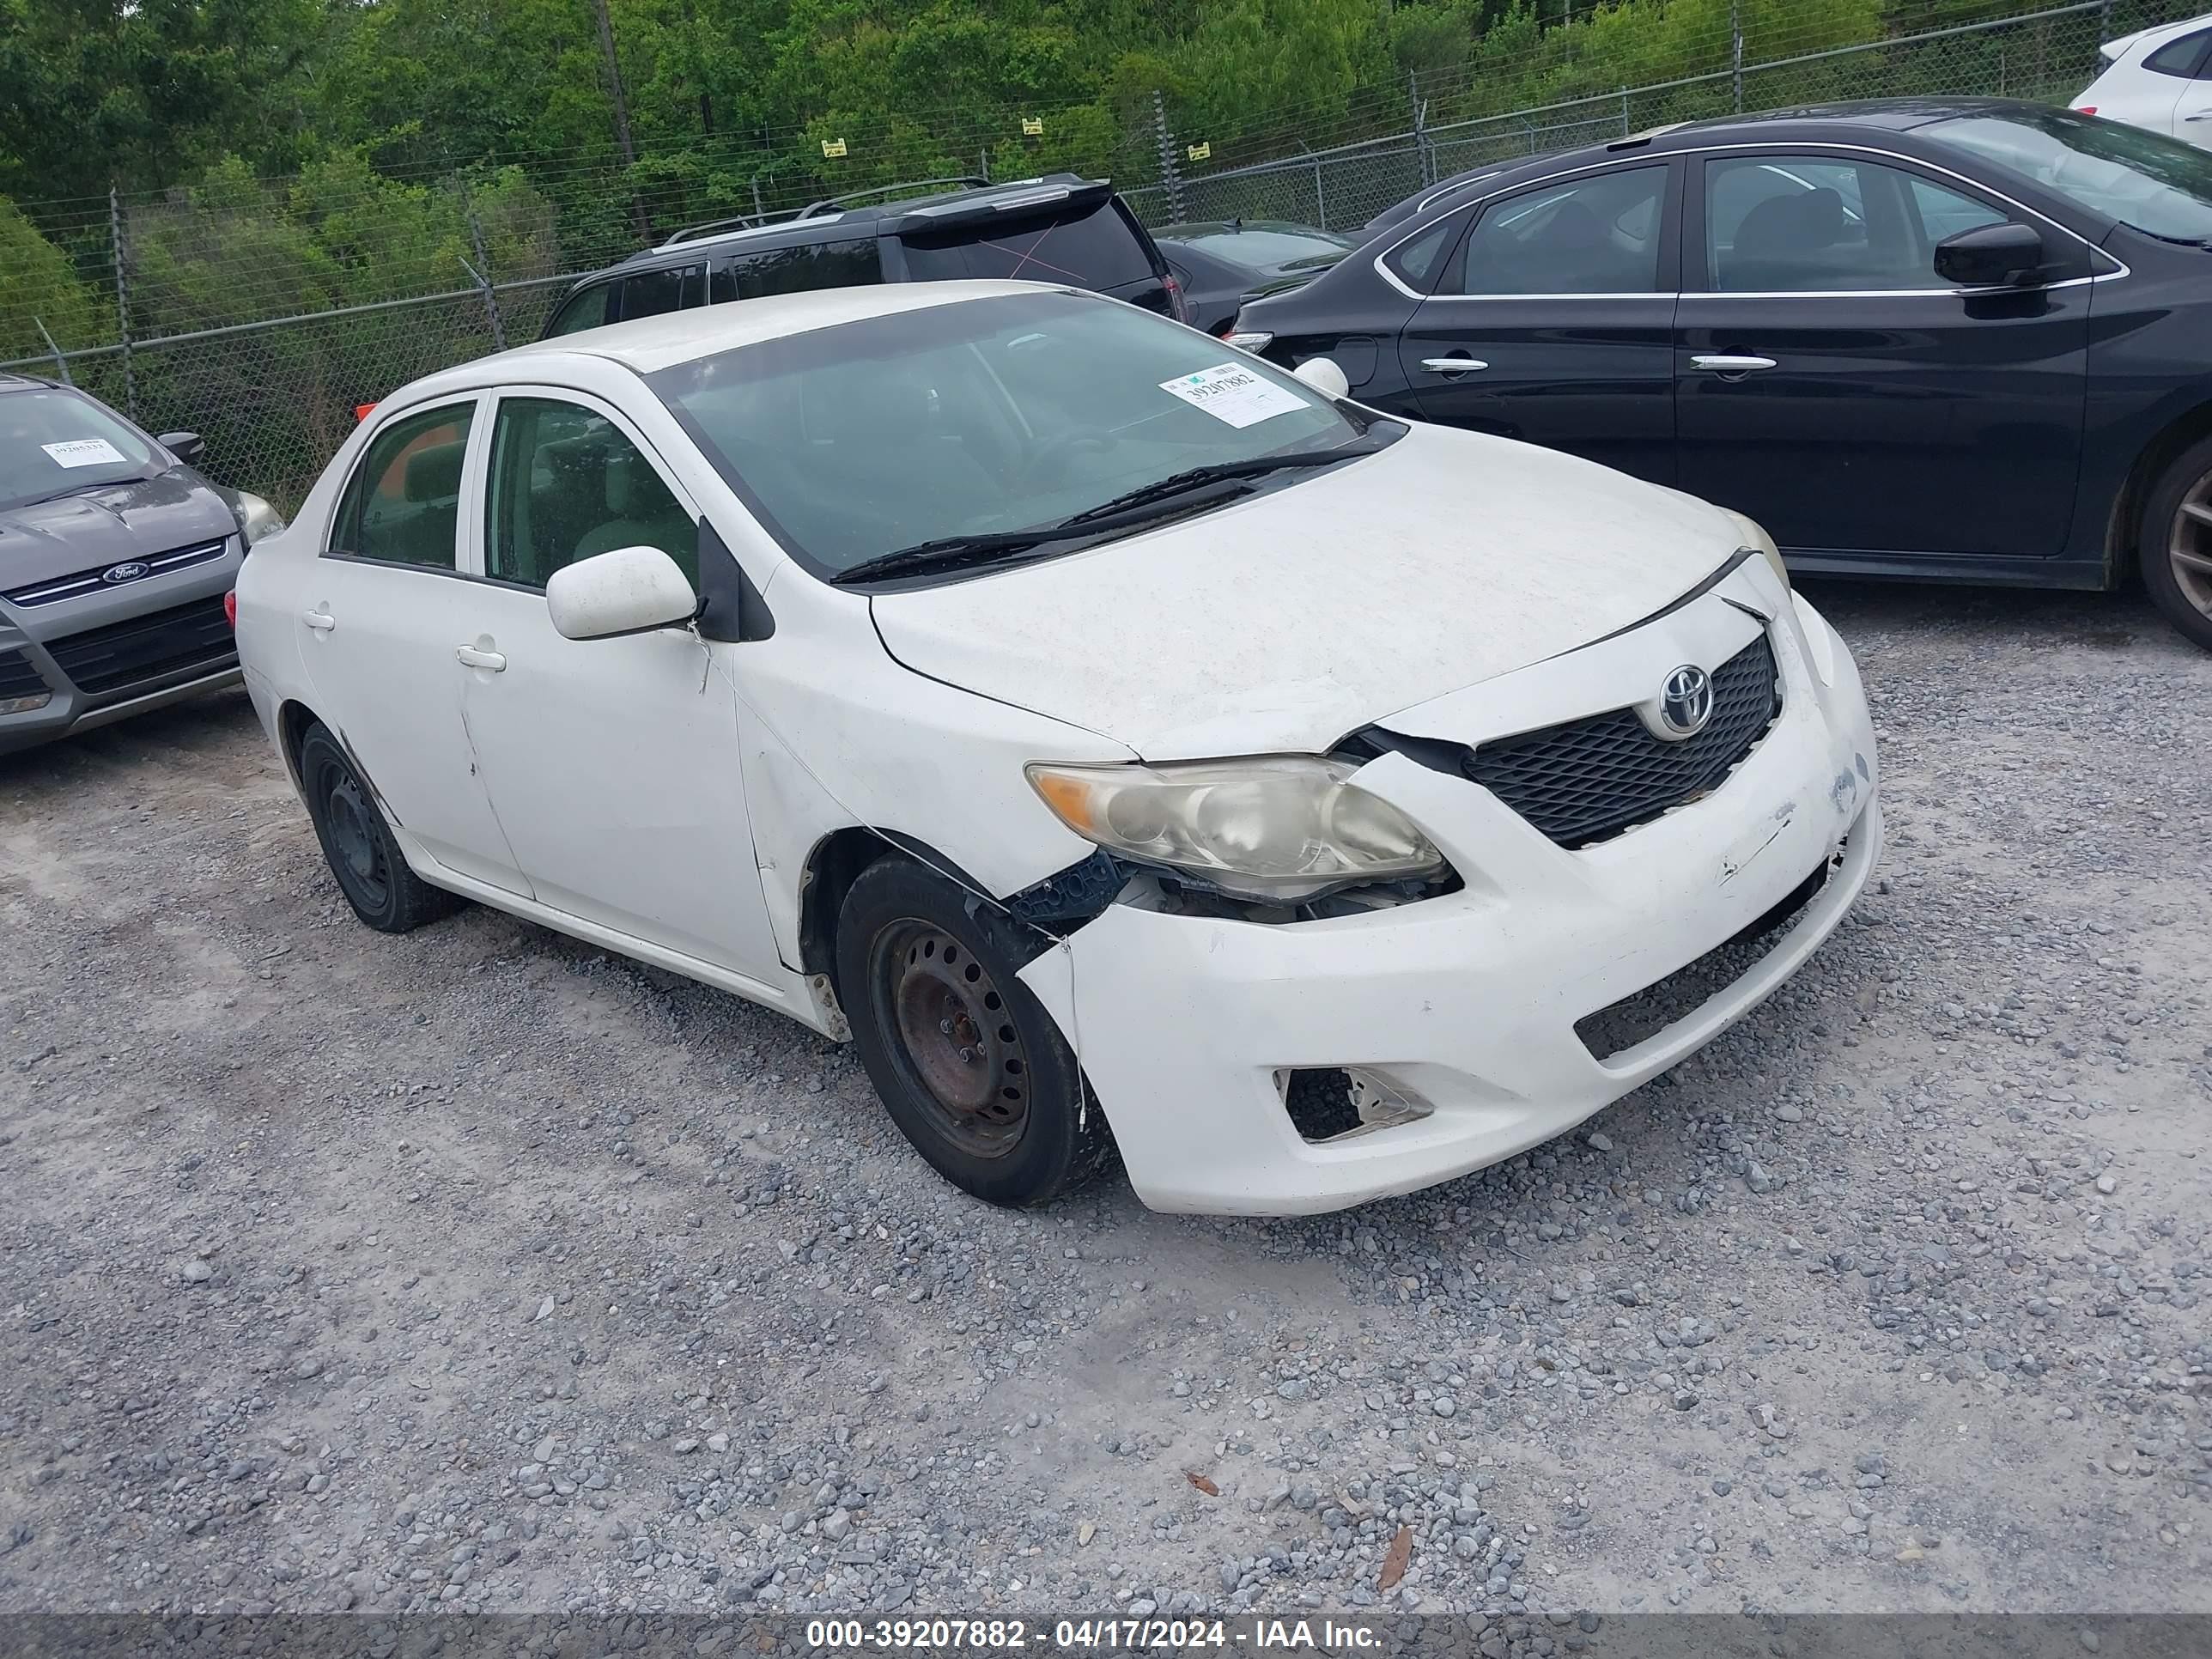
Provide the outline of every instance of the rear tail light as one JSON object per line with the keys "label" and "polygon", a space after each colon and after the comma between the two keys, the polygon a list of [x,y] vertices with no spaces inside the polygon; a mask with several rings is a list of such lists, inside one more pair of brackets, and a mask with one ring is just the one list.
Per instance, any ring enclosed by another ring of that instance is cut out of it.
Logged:
{"label": "rear tail light", "polygon": [[1194,313],[1177,280],[1172,275],[1164,278],[1164,285],[1169,299],[1170,313],[1176,319],[1187,325],[1194,322]]}
{"label": "rear tail light", "polygon": [[355,409],[357,423],[366,420],[377,405],[375,402],[369,402],[357,404]]}
{"label": "rear tail light", "polygon": [[222,602],[223,611],[228,625],[234,633],[237,624],[237,596],[234,589],[224,592]]}
{"label": "rear tail light", "polygon": [[2098,112],[2098,106],[2081,106],[2076,107],[2075,112],[2085,115],[2094,116]]}

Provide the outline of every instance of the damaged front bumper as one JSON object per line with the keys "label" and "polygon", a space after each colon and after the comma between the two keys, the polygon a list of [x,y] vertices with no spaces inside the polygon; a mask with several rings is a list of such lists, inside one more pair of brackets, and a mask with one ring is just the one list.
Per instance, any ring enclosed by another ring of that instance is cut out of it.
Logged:
{"label": "damaged front bumper", "polygon": [[[1392,752],[1362,769],[1360,784],[1402,808],[1437,842],[1466,883],[1458,892],[1353,916],[1272,926],[1116,902],[1030,963],[1022,976],[1060,1024],[1104,1109],[1138,1195],[1157,1210],[1260,1214],[1321,1212],[1421,1188],[1497,1162],[1564,1132],[1699,1048],[1773,992],[1837,926],[1874,869],[1882,840],[1871,724],[1849,653],[1808,605],[1727,589],[1627,635],[1449,697],[1388,724],[1474,744],[1562,718],[1635,703],[1683,661],[1711,661],[1747,627],[1746,597],[1782,611],[1769,631],[1784,690],[1776,721],[1717,789],[1610,840],[1571,850],[1549,840],[1483,787]],[[1721,961],[1728,976],[1631,1046],[1610,1051],[1589,1018]],[[1334,1121],[1304,1110],[1317,1073],[1344,1098]],[[1761,925],[1771,928],[1765,950],[1717,951]]]}

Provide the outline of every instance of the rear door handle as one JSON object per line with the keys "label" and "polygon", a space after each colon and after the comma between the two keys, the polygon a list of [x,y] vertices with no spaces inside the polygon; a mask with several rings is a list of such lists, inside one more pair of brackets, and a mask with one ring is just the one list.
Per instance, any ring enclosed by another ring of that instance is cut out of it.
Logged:
{"label": "rear door handle", "polygon": [[462,665],[494,672],[503,672],[507,665],[507,659],[504,654],[468,645],[456,647],[456,659]]}
{"label": "rear door handle", "polygon": [[1741,374],[1771,369],[1777,366],[1776,361],[1765,356],[1737,355],[1696,355],[1690,359],[1696,368],[1721,374]]}
{"label": "rear door handle", "polygon": [[336,619],[326,611],[311,609],[303,614],[303,621],[312,629],[319,633],[328,633],[336,628]]}
{"label": "rear door handle", "polygon": [[1472,373],[1486,369],[1490,365],[1485,361],[1464,356],[1431,358],[1421,360],[1421,366],[1433,372],[1448,375]]}

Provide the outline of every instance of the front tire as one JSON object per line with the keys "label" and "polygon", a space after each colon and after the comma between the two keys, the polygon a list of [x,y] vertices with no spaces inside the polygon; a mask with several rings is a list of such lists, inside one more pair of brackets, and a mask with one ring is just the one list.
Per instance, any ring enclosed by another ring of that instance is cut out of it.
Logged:
{"label": "front tire", "polygon": [[379,931],[402,934],[451,912],[460,902],[453,895],[425,883],[411,870],[376,805],[374,794],[332,733],[319,722],[310,726],[300,744],[299,771],[312,820],[324,854],[341,890],[362,921]]}
{"label": "front tire", "polygon": [[1079,1066],[1053,1019],[1017,975],[1035,952],[1033,939],[1008,918],[969,899],[958,886],[902,856],[869,866],[854,882],[841,909],[836,947],[839,994],[865,1068],[894,1122],[924,1158],[961,1189],[996,1206],[1040,1205],[1091,1178],[1112,1160],[1112,1144],[1101,1112],[1086,1100]]}
{"label": "front tire", "polygon": [[2145,586],[2161,611],[2178,630],[2201,647],[2212,650],[2212,438],[2189,447],[2167,470],[2148,498],[2138,551]]}

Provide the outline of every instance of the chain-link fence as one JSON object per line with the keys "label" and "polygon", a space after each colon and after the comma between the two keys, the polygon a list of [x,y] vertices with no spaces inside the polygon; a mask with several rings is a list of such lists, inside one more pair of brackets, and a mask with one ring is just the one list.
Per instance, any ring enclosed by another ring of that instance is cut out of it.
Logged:
{"label": "chain-link fence", "polygon": [[[1233,98],[1155,94],[1124,106],[931,118],[891,112],[867,126],[824,118],[799,131],[727,138],[623,166],[603,155],[526,156],[458,171],[377,171],[357,155],[337,156],[291,179],[260,180],[234,163],[187,188],[145,196],[0,207],[0,366],[67,374],[151,428],[204,434],[210,474],[294,507],[364,404],[428,371],[536,337],[568,283],[693,224],[783,214],[854,188],[901,179],[1025,176],[1060,168],[1111,176],[1150,225],[1232,218],[1291,220],[1345,232],[1438,179],[1490,163],[1607,139],[1668,123],[1843,99],[1936,94],[2063,99],[2094,78],[2099,41],[2191,12],[2196,0],[2096,0],[2023,13],[2017,0],[1675,0],[1662,11],[1594,7],[1550,27],[1518,10],[1470,44],[1461,62],[1239,122]],[[1591,82],[1626,65],[1646,72],[1609,89]]]}

